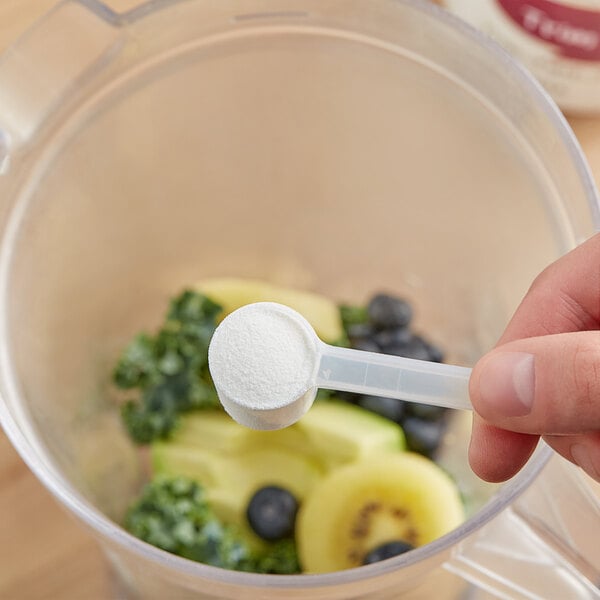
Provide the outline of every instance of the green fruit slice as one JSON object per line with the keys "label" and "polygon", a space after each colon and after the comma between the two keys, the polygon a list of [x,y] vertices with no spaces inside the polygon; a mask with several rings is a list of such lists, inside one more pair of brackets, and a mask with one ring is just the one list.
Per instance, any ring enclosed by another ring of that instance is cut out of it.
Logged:
{"label": "green fruit slice", "polygon": [[404,434],[400,426],[389,420],[359,407],[342,402],[323,401],[314,404],[311,408],[298,422],[296,427],[307,436],[310,446],[330,468],[348,462],[353,462],[378,452],[391,451],[395,452],[404,450],[406,446]]}
{"label": "green fruit slice", "polygon": [[281,446],[289,450],[303,454],[310,453],[310,438],[296,426],[293,426],[279,430],[267,431],[252,430],[239,424],[222,410],[202,410],[185,414],[180,420],[180,424],[167,443],[174,445],[182,445],[229,453],[240,453],[246,450],[261,447]]}
{"label": "green fruit slice", "polygon": [[320,466],[313,460],[300,454],[292,452],[282,447],[272,446],[265,446],[247,450],[234,458],[236,470],[235,479],[229,482],[229,488],[239,499],[240,507],[244,512],[251,497],[257,490],[268,485],[278,485],[288,490],[301,501],[322,477],[323,472]]}
{"label": "green fruit slice", "polygon": [[222,411],[204,411],[185,416],[180,427],[170,440],[152,444],[152,469],[155,474],[182,475],[194,479],[206,487],[207,495],[217,503],[222,504],[223,512],[230,516],[229,521],[243,523],[247,504],[254,492],[267,485],[279,485],[291,491],[299,500],[303,499],[319,480],[323,477],[324,469],[316,454],[309,451],[310,446],[301,432],[257,432],[240,426]]}
{"label": "green fruit slice", "polygon": [[196,289],[222,306],[224,310],[223,316],[249,303],[268,301],[281,303],[294,309],[304,316],[311,324],[320,338],[329,342],[335,342],[343,337],[343,329],[338,308],[334,302],[318,294],[278,286],[262,281],[249,279],[231,278],[216,278],[200,281],[195,285]]}
{"label": "green fruit slice", "polygon": [[241,449],[250,449],[260,447],[282,447],[289,451],[315,460],[321,463],[321,458],[312,445],[309,436],[296,425],[294,425],[283,429],[268,431],[251,430],[246,428],[246,436],[240,446]]}
{"label": "green fruit slice", "polygon": [[180,420],[178,427],[167,443],[173,445],[179,445],[202,448],[211,451],[217,451],[232,452],[238,450],[246,441],[250,430],[240,425],[221,410],[205,410],[185,414]]}
{"label": "green fruit slice", "polygon": [[315,486],[300,508],[297,523],[297,541],[301,562],[306,572],[319,573],[336,571],[360,566],[365,554],[387,541],[403,540],[417,547],[428,543],[452,530],[464,520],[463,507],[456,487],[448,475],[431,461],[419,455],[408,453],[390,453],[369,458],[334,471]]}
{"label": "green fruit slice", "polygon": [[191,448],[184,445],[167,442],[155,442],[151,448],[151,460],[153,475],[164,475],[172,477],[181,476],[187,477],[195,480],[207,489],[221,487],[235,477],[230,459],[223,454],[197,447]]}
{"label": "green fruit slice", "polygon": [[206,489],[211,502],[219,503],[219,507],[213,506],[217,512],[227,515],[227,521],[243,524],[247,505],[252,495],[259,489],[267,485],[279,485],[291,491],[301,501],[323,476],[323,470],[321,463],[307,455],[292,451],[278,444],[247,445],[240,449],[229,452],[222,450],[210,450],[201,446],[170,441],[154,443],[152,447],[152,465],[154,474],[183,475],[201,483]]}
{"label": "green fruit slice", "polygon": [[[164,443],[168,448],[184,446],[189,453],[195,448],[204,451],[243,456],[247,452],[262,448],[281,448],[316,462],[327,469],[358,460],[376,452],[405,450],[405,438],[400,426],[367,410],[344,402],[334,401],[316,402],[297,424],[281,430],[271,431],[257,431],[241,426],[221,410],[206,410],[189,413],[182,417],[180,425],[167,442],[158,442],[154,445],[160,449]],[[161,450],[158,454],[166,452]]]}

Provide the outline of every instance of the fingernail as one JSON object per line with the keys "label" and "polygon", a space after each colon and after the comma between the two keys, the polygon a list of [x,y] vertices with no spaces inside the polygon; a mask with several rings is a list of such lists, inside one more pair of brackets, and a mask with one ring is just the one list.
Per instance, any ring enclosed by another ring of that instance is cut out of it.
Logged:
{"label": "fingernail", "polygon": [[580,467],[591,477],[596,480],[600,481],[600,476],[594,464],[594,462],[586,446],[582,443],[572,444],[570,449],[572,460]]}
{"label": "fingernail", "polygon": [[487,360],[484,365],[479,380],[480,401],[477,406],[483,412],[506,417],[525,416],[531,411],[534,396],[535,375],[534,368],[534,355],[521,352],[498,352]]}

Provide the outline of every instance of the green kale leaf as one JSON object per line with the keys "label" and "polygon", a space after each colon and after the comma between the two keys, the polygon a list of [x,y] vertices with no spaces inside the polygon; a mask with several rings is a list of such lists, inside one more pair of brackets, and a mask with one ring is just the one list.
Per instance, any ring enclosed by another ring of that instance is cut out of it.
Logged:
{"label": "green kale leaf", "polygon": [[139,444],[146,444],[155,439],[167,437],[177,424],[179,414],[197,408],[214,408],[219,406],[217,395],[208,370],[208,346],[217,324],[217,318],[223,309],[204,295],[191,290],[186,290],[171,302],[165,321],[155,335],[140,334],[126,347],[113,372],[113,381],[118,388],[125,390],[138,390],[138,396],[124,403],[121,412],[123,421],[132,439]]}
{"label": "green kale leaf", "polygon": [[203,488],[194,481],[181,477],[170,478],[156,477],[144,487],[139,497],[128,509],[124,523],[125,528],[135,536],[157,547],[182,557],[227,569],[246,571],[253,569],[254,560],[246,543],[238,537],[232,527],[222,524],[216,517],[207,502]]}
{"label": "green kale leaf", "polygon": [[294,540],[288,539],[270,544],[262,551],[252,551],[249,545],[234,526],[222,523],[215,515],[207,501],[203,487],[189,478],[157,476],[143,488],[139,497],[130,505],[124,520],[124,527],[136,537],[168,552],[196,561],[230,570],[276,574],[288,574],[301,573]]}

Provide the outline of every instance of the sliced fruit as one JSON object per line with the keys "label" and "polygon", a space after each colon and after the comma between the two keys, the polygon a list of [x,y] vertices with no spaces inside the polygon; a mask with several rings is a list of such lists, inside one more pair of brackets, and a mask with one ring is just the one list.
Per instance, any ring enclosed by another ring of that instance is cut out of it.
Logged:
{"label": "sliced fruit", "polygon": [[272,446],[265,447],[248,450],[234,458],[237,471],[236,480],[231,482],[232,488],[239,497],[241,511],[244,512],[252,494],[259,489],[268,485],[277,485],[289,490],[300,500],[305,498],[307,494],[323,476],[323,471],[320,465],[311,458],[288,450],[282,447]]}
{"label": "sliced fruit", "polygon": [[234,452],[241,452],[248,449],[276,445],[301,453],[310,453],[310,439],[308,435],[295,425],[284,429],[269,431],[252,430],[239,424],[222,410],[206,410],[187,413],[181,417],[179,425],[168,441],[169,444],[191,446],[213,451]]}
{"label": "sliced fruit", "polygon": [[294,426],[279,430],[269,431],[252,430],[239,424],[221,409],[204,410],[187,413],[181,417],[178,427],[168,440],[168,444],[195,447],[211,451],[222,451],[228,453],[240,452],[248,448],[278,445],[300,452],[306,452],[309,440],[307,435]]}
{"label": "sliced fruit", "polygon": [[231,452],[239,449],[245,442],[251,430],[240,425],[222,410],[206,410],[188,413],[181,418],[178,426],[168,443],[175,445],[186,445],[203,448],[212,451],[220,451]]}
{"label": "sliced fruit", "polygon": [[247,453],[244,460],[234,457],[227,461],[226,480],[207,488],[207,495],[215,514],[225,522],[237,525],[244,534],[244,537],[254,545],[260,544],[260,539],[249,526],[246,517],[246,513],[250,500],[255,492],[262,488],[273,485],[288,489],[301,502],[323,476],[323,472],[315,463],[285,449],[270,447]]}
{"label": "sliced fruit", "polygon": [[[324,401],[315,403],[296,425],[275,431],[261,431],[251,430],[238,424],[221,410],[206,410],[187,414],[181,420],[181,424],[166,444],[170,447],[186,447],[190,452],[197,448],[202,451],[215,452],[244,460],[246,455],[259,450],[271,448],[275,451],[281,449],[317,463],[326,469],[359,459],[375,452],[398,451],[405,449],[405,438],[402,428],[391,421],[362,408],[341,401]],[[162,443],[156,443],[160,449]]]}
{"label": "sliced fruit", "polygon": [[405,449],[404,433],[399,425],[369,411],[347,403],[332,401],[314,403],[311,409],[297,422],[296,427],[308,437],[310,446],[330,468],[346,462],[353,462],[377,452],[391,451],[396,452]]}
{"label": "sliced fruit", "polygon": [[343,338],[343,329],[338,308],[334,302],[318,294],[277,286],[260,280],[233,278],[217,278],[200,281],[196,284],[195,288],[225,308],[223,317],[240,307],[250,303],[268,301],[281,303],[294,309],[304,316],[311,324],[320,338],[331,343]]}
{"label": "sliced fruit", "polygon": [[153,474],[157,475],[180,476],[188,477],[198,482],[208,489],[212,489],[225,486],[236,476],[230,459],[221,453],[217,453],[201,448],[182,445],[169,442],[155,442],[151,449],[151,461]]}
{"label": "sliced fruit", "polygon": [[247,505],[253,493],[259,489],[268,485],[278,485],[289,490],[300,500],[305,497],[308,492],[323,477],[323,469],[320,463],[308,456],[289,450],[282,446],[273,444],[251,447],[246,447],[238,452],[212,451],[196,445],[175,443],[171,441],[152,444],[152,465],[154,474],[183,475],[201,483],[206,487],[209,498],[218,499],[222,505],[218,511],[223,515],[227,514],[229,522],[244,523]]}
{"label": "sliced fruit", "polygon": [[360,566],[370,551],[389,542],[403,541],[415,547],[428,543],[450,531],[464,520],[463,508],[457,489],[448,475],[428,459],[413,453],[389,453],[370,457],[332,472],[316,486],[302,504],[298,515],[296,533],[301,562],[307,572],[319,573],[336,571]]}
{"label": "sliced fruit", "polygon": [[246,432],[246,436],[241,443],[241,448],[250,449],[258,447],[273,446],[286,448],[287,450],[298,453],[305,456],[310,456],[319,460],[321,459],[315,452],[309,436],[297,424],[283,429],[268,431],[251,430],[247,428],[243,428]]}

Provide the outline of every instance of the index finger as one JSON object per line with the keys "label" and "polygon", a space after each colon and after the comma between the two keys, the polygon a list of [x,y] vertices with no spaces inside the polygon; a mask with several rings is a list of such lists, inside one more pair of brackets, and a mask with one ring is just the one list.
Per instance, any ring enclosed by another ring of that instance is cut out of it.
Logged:
{"label": "index finger", "polygon": [[585,242],[547,267],[533,282],[499,341],[498,345],[517,339],[551,334],[600,329],[600,234],[596,234]]}
{"label": "index finger", "polygon": [[[573,332],[600,328],[600,234],[597,234],[549,266],[535,279],[500,339],[498,345],[524,338],[552,334]],[[487,481],[503,481],[516,473],[530,456],[538,442],[538,436],[504,430],[487,423],[475,413],[469,451],[469,459],[474,472]]]}

